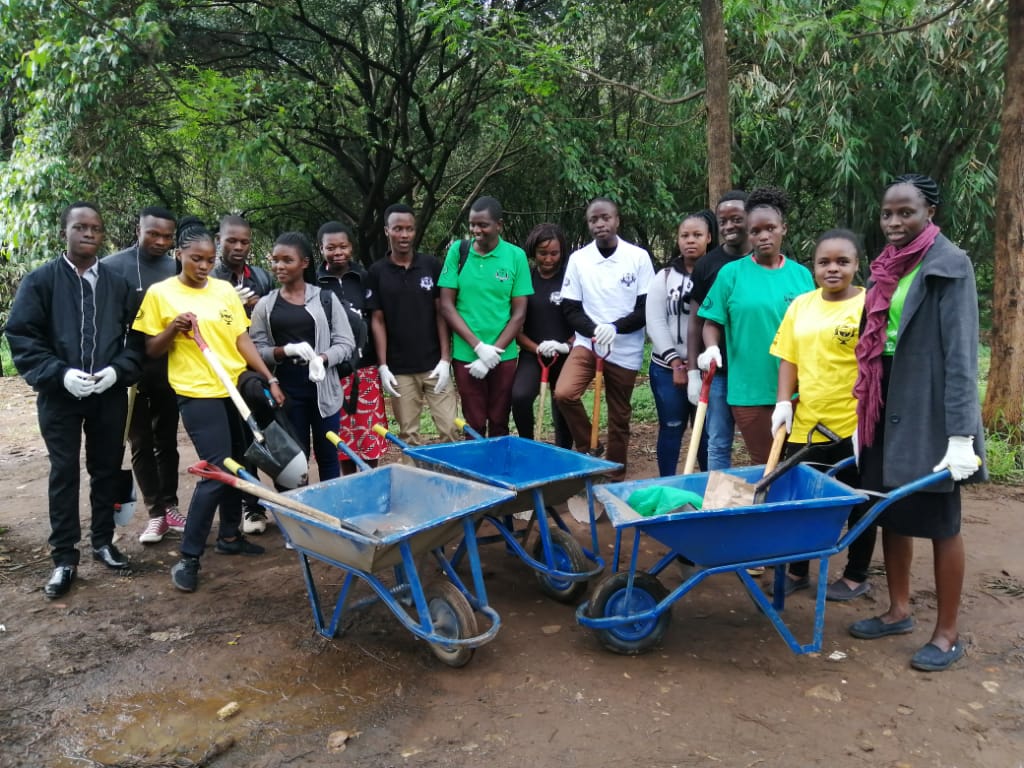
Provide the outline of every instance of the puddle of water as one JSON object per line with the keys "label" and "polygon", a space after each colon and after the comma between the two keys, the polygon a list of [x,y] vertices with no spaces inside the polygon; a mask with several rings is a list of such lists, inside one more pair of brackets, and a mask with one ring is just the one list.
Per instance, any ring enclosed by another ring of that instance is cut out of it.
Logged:
{"label": "puddle of water", "polygon": [[[184,689],[141,693],[99,705],[78,721],[77,733],[65,736],[64,758],[52,763],[57,768],[81,768],[83,757],[102,765],[164,761],[177,757],[197,761],[216,743],[233,739],[239,743],[270,742],[277,738],[325,729],[354,728],[392,689],[378,674],[361,681],[350,672],[344,676],[321,657],[313,674],[295,665],[283,665],[267,670],[255,684],[226,688],[211,681],[208,690]],[[219,720],[218,711],[231,702],[238,702],[238,712],[225,720]]]}

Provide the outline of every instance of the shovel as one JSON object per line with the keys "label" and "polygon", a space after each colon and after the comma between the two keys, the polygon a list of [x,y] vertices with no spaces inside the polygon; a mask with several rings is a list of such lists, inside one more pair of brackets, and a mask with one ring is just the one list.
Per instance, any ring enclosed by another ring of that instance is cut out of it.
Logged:
{"label": "shovel", "polygon": [[539,396],[535,433],[537,441],[543,441],[544,437],[545,421],[544,423],[545,407],[549,385],[549,379],[550,369],[560,356],[555,352],[546,365],[544,361],[545,359],[538,351],[537,355],[538,363],[541,369]]}
{"label": "shovel", "polygon": [[213,350],[207,344],[200,333],[197,320],[193,319],[191,335],[218,378],[224,386],[243,419],[253,434],[254,441],[245,452],[245,458],[256,465],[286,488],[295,488],[306,483],[308,474],[308,461],[302,450],[291,435],[279,423],[271,422],[264,431],[253,418],[251,410]]}
{"label": "shovel", "polygon": [[374,539],[379,538],[347,522],[269,488],[261,483],[238,463],[230,458],[224,461],[226,467],[239,476],[225,471],[207,461],[200,461],[188,467],[188,472],[210,480],[215,480],[262,499],[273,503],[332,527],[344,529],[368,538]]}
{"label": "shovel", "polygon": [[724,472],[709,472],[704,498],[704,510],[764,504],[771,483],[783,475],[800,462],[804,455],[813,448],[812,437],[815,432],[823,435],[832,443],[840,442],[841,438],[818,422],[808,434],[806,444],[780,464],[779,460],[787,435],[784,425],[776,432],[768,459],[761,479],[754,485]]}
{"label": "shovel", "polygon": [[683,475],[692,474],[695,468],[699,450],[699,446],[707,413],[710,388],[713,378],[717,370],[717,364],[712,360],[708,371],[703,380],[694,420]]}
{"label": "shovel", "polygon": [[[114,517],[115,524],[122,527],[128,524],[134,515],[137,502],[137,496],[132,468],[119,470],[116,481],[117,491],[115,496]],[[128,390],[127,395],[128,399],[125,426],[122,439],[122,456],[127,442],[137,390],[137,385],[132,385]]]}

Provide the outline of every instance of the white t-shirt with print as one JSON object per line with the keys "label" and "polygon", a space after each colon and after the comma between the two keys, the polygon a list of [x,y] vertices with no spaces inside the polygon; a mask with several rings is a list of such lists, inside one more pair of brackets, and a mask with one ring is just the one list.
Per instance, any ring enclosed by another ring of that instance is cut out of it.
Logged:
{"label": "white t-shirt with print", "polygon": [[[650,255],[647,251],[620,238],[615,252],[606,259],[598,250],[596,242],[592,242],[570,255],[561,292],[562,299],[580,301],[586,314],[598,324],[611,323],[634,311],[638,295],[646,295],[655,273]],[[634,332],[617,335],[608,361],[614,364],[632,370],[639,370],[643,359],[644,331],[642,327]],[[575,346],[591,347],[591,340],[576,334]]]}

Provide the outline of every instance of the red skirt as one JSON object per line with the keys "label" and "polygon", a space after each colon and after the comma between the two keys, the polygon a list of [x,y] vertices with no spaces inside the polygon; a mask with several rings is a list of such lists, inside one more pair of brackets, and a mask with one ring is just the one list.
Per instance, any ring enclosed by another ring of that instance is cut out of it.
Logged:
{"label": "red skirt", "polygon": [[[368,366],[358,370],[359,385],[356,412],[350,415],[343,407],[340,414],[339,437],[364,460],[377,460],[386,453],[388,445],[387,439],[371,431],[375,424],[388,425],[378,372],[376,366]],[[344,402],[348,402],[354,377],[348,376],[341,379]],[[339,460],[348,461],[347,456],[343,452],[339,452]]]}

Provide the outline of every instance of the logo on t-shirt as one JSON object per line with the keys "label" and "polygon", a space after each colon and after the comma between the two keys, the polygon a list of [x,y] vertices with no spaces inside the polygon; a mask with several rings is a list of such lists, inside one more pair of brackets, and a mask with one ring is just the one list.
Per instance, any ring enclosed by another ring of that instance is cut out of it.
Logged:
{"label": "logo on t-shirt", "polygon": [[510,280],[511,276],[508,270],[504,268],[500,268],[496,271],[495,276],[496,280],[503,282]]}
{"label": "logo on t-shirt", "polygon": [[549,300],[551,304],[557,305],[561,305],[561,293],[558,291],[553,291],[549,296]]}
{"label": "logo on t-shirt", "polygon": [[420,288],[426,291],[430,291],[434,286],[434,282],[431,276],[425,276],[420,278]]}
{"label": "logo on t-shirt", "polygon": [[624,274],[620,279],[620,281],[624,286],[629,287],[635,283],[637,279],[636,275],[630,272]]}
{"label": "logo on t-shirt", "polygon": [[231,326],[234,321],[234,317],[232,312],[227,309],[222,309],[219,314],[221,321],[226,325]]}
{"label": "logo on t-shirt", "polygon": [[850,323],[841,323],[834,328],[833,340],[842,346],[846,346],[856,341],[858,333],[858,326]]}

